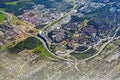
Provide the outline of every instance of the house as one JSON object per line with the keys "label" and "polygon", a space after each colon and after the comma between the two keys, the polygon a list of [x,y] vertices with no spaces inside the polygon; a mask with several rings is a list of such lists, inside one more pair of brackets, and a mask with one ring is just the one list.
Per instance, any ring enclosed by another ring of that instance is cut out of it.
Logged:
{"label": "house", "polygon": [[67,44],[68,43],[64,40],[65,41],[60,42],[61,47],[62,46]]}

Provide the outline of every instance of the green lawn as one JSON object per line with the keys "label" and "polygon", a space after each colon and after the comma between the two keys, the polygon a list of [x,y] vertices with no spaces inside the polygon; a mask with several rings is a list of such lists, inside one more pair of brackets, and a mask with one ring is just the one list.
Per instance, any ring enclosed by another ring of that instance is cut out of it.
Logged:
{"label": "green lawn", "polygon": [[5,9],[4,8],[0,8],[0,11],[5,11]]}
{"label": "green lawn", "polygon": [[7,2],[4,4],[9,5],[16,5],[17,3],[17,1],[13,1],[15,2]]}
{"label": "green lawn", "polygon": [[4,14],[0,13],[0,23],[2,23],[5,19],[6,21],[6,16]]}
{"label": "green lawn", "polygon": [[14,46],[11,48],[9,48],[9,51],[12,53],[18,53],[25,49],[26,49],[30,50],[36,54],[40,55],[40,58],[47,59],[52,58],[56,60],[60,60],[59,59],[47,51],[47,49],[46,49],[41,41],[34,37],[30,37],[18,43]]}
{"label": "green lawn", "polygon": [[42,42],[37,39],[33,37],[30,37],[18,43],[13,47],[9,49],[12,53],[17,53],[25,49],[31,50],[38,46],[42,45]]}
{"label": "green lawn", "polygon": [[106,48],[109,50],[113,49],[113,46],[112,45],[108,45]]}
{"label": "green lawn", "polygon": [[39,54],[41,58],[52,58],[58,60],[59,60],[59,59],[48,52],[45,48],[43,44],[40,46],[36,47],[33,49],[32,49],[34,53]]}

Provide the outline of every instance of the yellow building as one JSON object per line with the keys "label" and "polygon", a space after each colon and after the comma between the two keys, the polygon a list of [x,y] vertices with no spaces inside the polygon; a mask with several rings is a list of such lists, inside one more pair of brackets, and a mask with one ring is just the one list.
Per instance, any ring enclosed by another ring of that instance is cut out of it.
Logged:
{"label": "yellow building", "polygon": [[87,26],[89,21],[90,20],[85,19],[83,23],[84,26]]}
{"label": "yellow building", "polygon": [[73,36],[74,38],[79,37],[79,34],[73,34]]}

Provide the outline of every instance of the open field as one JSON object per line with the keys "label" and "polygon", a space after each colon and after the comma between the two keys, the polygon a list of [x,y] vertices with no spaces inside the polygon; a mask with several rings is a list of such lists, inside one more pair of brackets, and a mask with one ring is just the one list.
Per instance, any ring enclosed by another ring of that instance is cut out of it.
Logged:
{"label": "open field", "polygon": [[6,21],[6,16],[4,14],[0,13],[0,23],[4,22],[5,19]]}
{"label": "open field", "polygon": [[29,50],[35,53],[36,54],[40,55],[40,58],[45,58],[43,59],[47,58],[48,60],[48,58],[59,59],[57,58],[51,54],[47,51],[42,43],[42,42],[37,39],[33,37],[30,37],[26,39],[16,44],[16,45],[9,49],[10,52],[13,53],[17,53],[23,51],[25,49]]}
{"label": "open field", "polygon": [[16,5],[17,3],[17,1],[13,1],[15,2],[7,2],[4,4],[9,5]]}

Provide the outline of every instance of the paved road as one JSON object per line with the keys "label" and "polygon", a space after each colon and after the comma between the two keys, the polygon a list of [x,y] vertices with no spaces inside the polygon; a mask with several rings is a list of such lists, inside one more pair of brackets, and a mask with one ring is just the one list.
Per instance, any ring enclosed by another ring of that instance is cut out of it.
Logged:
{"label": "paved road", "polygon": [[[115,37],[117,33],[120,28],[120,27],[118,27],[115,32],[114,36],[110,38],[109,36],[108,39],[105,39],[109,41],[105,43],[104,43],[97,53],[94,55],[88,58],[82,60],[86,60],[85,61],[93,58],[99,55],[107,45],[115,39],[117,39],[117,37]],[[118,36],[118,38],[119,38],[119,37]]]}
{"label": "paved road", "polygon": [[[44,46],[49,53],[58,58],[64,60],[68,60],[64,58],[56,55],[49,50],[49,46],[47,42],[46,42],[41,38],[37,36],[31,35],[34,37],[40,40],[44,45]],[[42,35],[41,34],[41,36],[42,36]],[[43,37],[44,37],[44,36],[43,35]]]}
{"label": "paved road", "polygon": [[[76,7],[78,7],[75,5],[75,1],[73,0],[74,5],[73,8],[67,13],[58,19],[52,22],[52,23],[50,23],[40,31],[40,36],[43,30],[44,30],[50,26],[54,25],[55,24],[57,23],[57,21],[62,20],[65,17],[73,13]],[[95,55],[91,56],[92,57],[86,58],[86,59],[82,59],[86,61],[86,60],[88,60],[93,58],[95,57],[98,55],[103,51],[103,49],[112,41],[113,41],[116,35],[116,34],[119,29],[116,29],[115,35],[112,38],[110,38],[110,40],[102,45],[102,47],[100,49]],[[50,51],[48,46],[49,44],[47,43],[42,38],[39,37],[31,34],[29,34],[27,33],[29,36],[33,36],[35,37],[41,41],[42,41],[42,42],[49,53],[50,52],[51,54],[55,56],[61,58],[62,57],[56,56],[56,55]],[[8,16],[8,20],[7,21],[10,22],[12,20],[12,16],[8,13],[7,12],[0,11],[2,13],[6,14]],[[24,30],[21,31],[25,33],[27,32],[24,32]],[[13,26],[16,26],[12,24]],[[48,42],[47,39],[46,40]],[[43,37],[45,37],[43,36]],[[63,59],[63,58],[62,59]]]}
{"label": "paved road", "polygon": [[7,15],[7,22],[10,22],[12,20],[12,16],[8,13],[3,11],[0,11],[2,13],[6,15]]}
{"label": "paved road", "polygon": [[73,8],[68,12],[61,17],[56,20],[55,20],[44,27],[41,31],[42,31],[51,26],[52,26],[63,19],[67,16],[74,12],[74,11],[76,8],[77,7],[75,3],[75,0],[73,0]]}
{"label": "paved road", "polygon": [[[41,30],[39,31],[39,35],[43,36],[44,38],[44,35],[42,34],[45,29],[51,26],[52,26],[60,21],[69,15],[73,13],[77,6],[76,5],[74,0],[73,0],[73,4],[74,4],[72,9],[67,13],[63,15],[63,16],[52,22],[47,25]],[[37,36],[34,36],[37,38],[41,40],[45,46],[48,51],[53,55],[57,57],[58,57],[58,56],[57,56],[49,50],[49,43],[48,39],[45,38],[48,43],[47,44],[46,46],[46,42],[41,38]],[[65,60],[67,59],[65,59],[63,58],[59,56],[60,59],[61,58]],[[47,45],[48,45],[48,46],[47,47]]]}

